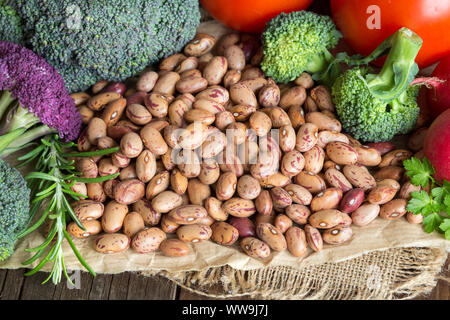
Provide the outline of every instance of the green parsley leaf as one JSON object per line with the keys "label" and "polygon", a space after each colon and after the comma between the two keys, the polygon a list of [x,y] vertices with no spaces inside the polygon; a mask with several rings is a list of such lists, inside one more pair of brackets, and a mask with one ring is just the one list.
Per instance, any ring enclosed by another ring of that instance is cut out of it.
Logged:
{"label": "green parsley leaf", "polygon": [[443,218],[440,214],[436,213],[432,213],[425,217],[423,221],[424,230],[428,233],[431,233],[436,230],[436,231],[440,231],[439,228],[439,227],[443,220]]}
{"label": "green parsley leaf", "polygon": [[440,224],[439,228],[445,233],[445,238],[448,240],[450,240],[450,218],[446,218],[448,219],[444,219],[444,221]]}
{"label": "green parsley leaf", "polygon": [[425,190],[421,190],[420,192],[416,191],[411,193],[411,197],[412,197],[408,203],[407,207],[406,209],[414,214],[420,214],[420,213],[425,216],[432,212],[432,207],[433,203],[432,200]]}
{"label": "green parsley leaf", "polygon": [[421,161],[417,158],[413,157],[413,158],[403,161],[403,164],[406,170],[406,174],[411,178],[411,182],[415,185],[425,187],[429,184],[429,182],[434,180],[432,176],[435,172],[429,160],[425,158]]}

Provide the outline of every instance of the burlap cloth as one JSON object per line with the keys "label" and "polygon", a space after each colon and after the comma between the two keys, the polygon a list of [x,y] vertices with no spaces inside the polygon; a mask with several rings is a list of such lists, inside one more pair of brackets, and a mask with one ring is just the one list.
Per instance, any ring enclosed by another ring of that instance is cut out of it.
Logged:
{"label": "burlap cloth", "polygon": [[[310,251],[302,258],[296,258],[287,252],[275,252],[265,260],[252,259],[243,253],[236,245],[229,247],[221,246],[209,241],[203,243],[191,245],[192,250],[187,256],[178,258],[167,257],[158,252],[147,254],[138,254],[131,250],[113,255],[99,254],[94,249],[94,239],[83,240],[73,239],[85,261],[98,273],[106,273],[111,274],[129,271],[139,272],[146,276],[161,275],[196,293],[218,298],[245,296],[262,299],[401,299],[410,298],[430,292],[435,286],[450,249],[449,241],[444,240],[440,233],[426,234],[420,225],[409,224],[406,220],[388,221],[377,218],[374,222],[365,227],[352,226],[354,234],[352,240],[341,246],[325,245],[321,252],[317,253]],[[0,268],[14,269],[23,267],[22,262],[32,256],[23,249],[39,245],[44,239],[40,232],[35,232],[19,242],[15,254],[8,260],[0,264]],[[69,270],[84,270],[66,242],[64,248],[66,265]],[[226,32],[226,28],[213,21],[202,23],[198,32],[207,32],[216,36]],[[49,272],[50,264],[42,269]],[[13,163],[15,159],[7,159]]]}

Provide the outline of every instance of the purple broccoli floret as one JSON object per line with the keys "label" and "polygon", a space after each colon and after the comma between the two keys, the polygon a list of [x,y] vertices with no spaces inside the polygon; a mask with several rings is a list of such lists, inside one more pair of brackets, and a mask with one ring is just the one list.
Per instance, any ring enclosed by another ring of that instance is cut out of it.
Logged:
{"label": "purple broccoli floret", "polygon": [[0,40],[0,89],[2,93],[0,100],[0,119],[4,118],[0,127],[0,153],[6,149],[13,147],[17,149],[22,146],[16,141],[20,137],[20,142],[27,143],[41,136],[51,133],[58,133],[59,137],[68,142],[77,138],[82,125],[81,116],[78,111],[64,84],[64,80],[55,68],[54,68],[43,59],[30,50],[16,44]]}

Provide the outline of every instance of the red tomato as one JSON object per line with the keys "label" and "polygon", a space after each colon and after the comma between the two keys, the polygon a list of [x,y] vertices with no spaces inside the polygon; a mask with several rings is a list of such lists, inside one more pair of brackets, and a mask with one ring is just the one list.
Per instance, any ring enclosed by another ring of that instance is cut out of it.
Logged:
{"label": "red tomato", "polygon": [[303,10],[307,8],[311,4],[312,0],[200,0],[201,5],[217,20],[229,27],[236,30],[247,32],[262,32],[265,26],[265,23],[282,12],[289,13],[287,12]]}
{"label": "red tomato", "polygon": [[[450,37],[449,33],[450,27],[450,0],[445,0],[331,0],[331,7],[333,18],[345,39],[354,50],[363,55],[369,54],[386,38],[402,27],[408,27],[419,35],[424,42],[416,61],[421,68],[429,66],[438,61],[442,57],[450,53]],[[378,14],[380,19],[376,19]]]}

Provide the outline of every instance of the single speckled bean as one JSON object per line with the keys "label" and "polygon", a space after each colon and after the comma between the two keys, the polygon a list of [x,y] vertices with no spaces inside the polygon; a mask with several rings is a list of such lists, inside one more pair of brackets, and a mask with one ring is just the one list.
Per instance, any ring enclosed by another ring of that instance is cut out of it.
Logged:
{"label": "single speckled bean", "polygon": [[115,199],[118,203],[125,204],[131,204],[135,202],[144,197],[145,193],[145,184],[141,181],[137,179],[128,179],[123,181],[122,181],[115,186],[114,191],[114,195]]}
{"label": "single speckled bean", "polygon": [[96,238],[95,243],[95,247],[96,251],[101,253],[108,254],[112,254],[122,252],[128,249],[130,245],[130,238],[124,234],[116,233],[111,234],[103,234]]}
{"label": "single speckled bean", "polygon": [[225,222],[215,222],[215,223],[211,225],[212,234],[211,239],[213,241],[222,245],[231,245],[235,243],[238,239],[239,238],[239,234],[238,229],[231,225]]}
{"label": "single speckled bean", "polygon": [[253,258],[260,259],[267,258],[270,254],[271,253],[270,248],[267,244],[260,240],[254,237],[245,237],[240,241],[240,245],[243,251],[249,256]]}
{"label": "single speckled bean", "polygon": [[96,235],[100,233],[102,229],[100,221],[96,220],[89,220],[91,221],[86,221],[82,223],[82,224],[86,230],[83,230],[74,222],[69,223],[67,227],[67,232],[72,236],[78,238],[86,238],[92,235]]}
{"label": "single speckled bean", "polygon": [[378,166],[381,168],[383,167],[390,166],[401,166],[403,163],[403,161],[408,159],[412,157],[413,153],[411,151],[400,149],[396,150],[394,150],[390,152],[389,152],[383,156],[381,161]]}
{"label": "single speckled bean", "polygon": [[306,152],[304,154],[305,163],[304,166],[304,170],[307,171],[317,174],[318,173],[322,170],[325,158],[325,154],[324,150],[320,147],[316,145],[312,148]]}
{"label": "single speckled bean", "polygon": [[319,252],[323,247],[323,240],[320,232],[315,228],[310,225],[305,225],[304,229],[306,236],[306,240],[309,245],[314,251]]}
{"label": "single speckled bean", "polygon": [[192,224],[190,225],[184,225],[179,227],[176,231],[177,237],[182,241],[186,242],[197,243],[211,239],[212,234],[212,230],[210,226],[199,224]]}
{"label": "single speckled bean", "polygon": [[357,146],[356,150],[358,154],[358,163],[367,166],[377,166],[380,164],[381,160],[381,155],[379,151],[377,149],[368,147],[369,146]]}
{"label": "single speckled bean", "polygon": [[329,158],[336,163],[342,165],[350,165],[355,164],[358,160],[358,155],[357,151],[353,147],[346,143],[338,141],[334,141],[326,144],[326,151]]}
{"label": "single speckled bean", "polygon": [[257,179],[256,179],[249,175],[242,175],[237,182],[237,187],[236,189],[238,194],[241,198],[246,199],[252,200],[257,198],[259,195],[261,191],[261,186]]}
{"label": "single speckled bean", "polygon": [[422,214],[414,214],[411,212],[407,212],[406,218],[409,223],[414,224],[420,224],[422,223],[424,218]]}
{"label": "single speckled bean", "polygon": [[313,198],[310,205],[313,212],[322,210],[331,209],[337,208],[343,196],[343,192],[340,188],[332,187],[334,188],[329,188],[318,194]]}
{"label": "single speckled bean", "polygon": [[317,126],[311,123],[304,123],[299,129],[297,133],[296,140],[296,149],[301,152],[305,152],[309,150],[316,145],[316,144],[318,140],[318,130]]}
{"label": "single speckled bean", "polygon": [[398,219],[407,213],[406,208],[408,201],[405,199],[394,199],[387,203],[382,206],[380,210],[380,217],[387,220],[394,220]]}
{"label": "single speckled bean", "polygon": [[102,203],[90,200],[80,200],[71,205],[73,209],[73,210],[78,219],[82,222],[91,220],[95,220],[99,218],[103,215],[104,210],[104,206]]}
{"label": "single speckled bean", "polygon": [[270,194],[268,190],[262,190],[258,197],[255,200],[255,207],[258,213],[262,215],[268,215],[272,212],[273,206],[272,200]]}
{"label": "single speckled bean", "polygon": [[257,236],[262,240],[267,243],[270,248],[275,251],[282,251],[287,249],[287,243],[285,238],[281,231],[273,225],[266,223],[259,223],[256,228]]}
{"label": "single speckled bean", "polygon": [[302,225],[306,224],[311,213],[310,209],[306,206],[299,204],[292,204],[285,209],[285,214],[294,222],[300,225]]}
{"label": "single speckled bean", "polygon": [[168,217],[173,221],[178,224],[186,225],[198,223],[199,220],[205,218],[208,214],[205,208],[199,205],[194,205],[183,205],[171,210],[168,214]]}
{"label": "single speckled bean", "polygon": [[361,188],[366,191],[371,189],[376,186],[376,182],[374,177],[370,173],[366,167],[358,165],[347,165],[343,168],[343,172],[345,176],[352,185],[358,188]]}
{"label": "single speckled bean", "polygon": [[[292,150],[284,154],[284,155],[281,161],[280,168],[282,173],[287,176],[290,177],[294,176],[300,173],[305,167],[305,159],[304,155],[300,152],[296,150]],[[311,159],[308,160],[311,162]]]}
{"label": "single speckled bean", "polygon": [[287,247],[290,253],[296,257],[300,257],[304,255],[307,251],[307,245],[305,233],[301,228],[293,226],[292,226],[286,231],[285,236],[287,244]]}
{"label": "single speckled bean", "polygon": [[105,206],[104,213],[101,219],[102,229],[107,233],[113,233],[118,231],[122,228],[125,217],[128,213],[128,206],[117,202],[112,200]]}
{"label": "single speckled bean", "polygon": [[229,214],[230,215],[237,217],[248,217],[254,214],[256,211],[255,205],[252,200],[243,199],[241,198],[236,197],[228,200],[222,205],[223,210]]}
{"label": "single speckled bean", "polygon": [[329,244],[337,245],[340,244],[344,243],[348,241],[352,238],[352,229],[349,227],[336,226],[336,227],[329,229],[324,231],[322,235],[323,241]]}
{"label": "single speckled bean", "polygon": [[400,190],[399,194],[399,198],[408,199],[408,200],[411,199],[411,193],[414,192],[418,192],[422,189],[420,188],[422,187],[413,185],[410,181],[408,181],[404,183]]}
{"label": "single speckled bean", "polygon": [[326,189],[326,185],[325,181],[319,174],[315,174],[311,172],[305,171],[303,171],[296,175],[294,179],[295,183],[307,189],[310,193],[315,194],[319,193],[325,190]]}
{"label": "single speckled bean", "polygon": [[358,226],[363,226],[367,225],[375,219],[379,214],[380,210],[380,206],[376,204],[364,203],[357,209],[352,213],[352,218],[353,224],[357,225]]}
{"label": "single speckled bean", "polygon": [[143,149],[143,143],[140,136],[136,133],[134,132],[130,132],[128,133],[127,133],[122,137],[120,141],[120,145],[121,153],[127,157],[130,158],[135,158],[139,156]]}
{"label": "single speckled bean", "polygon": [[166,239],[161,242],[161,243],[159,248],[164,255],[171,257],[178,257],[187,255],[190,251],[190,249],[188,245],[184,242],[180,240],[176,239]]}
{"label": "single speckled bean", "polygon": [[315,124],[318,127],[319,131],[326,130],[339,133],[340,132],[342,128],[340,122],[336,119],[330,117],[325,114],[326,113],[320,112],[310,112],[306,114],[305,118],[306,122]]}
{"label": "single speckled bean", "polygon": [[178,194],[172,191],[163,191],[152,199],[152,206],[157,212],[166,213],[170,211],[175,208],[179,207],[182,203],[182,197]]}
{"label": "single speckled bean", "polygon": [[138,212],[129,212],[125,217],[123,223],[123,231],[128,237],[133,238],[136,233],[144,229],[145,227],[144,219],[142,217]]}
{"label": "single speckled bean", "polygon": [[134,250],[138,253],[142,254],[151,252],[156,251],[159,247],[162,241],[167,238],[166,233],[160,229],[156,227],[151,228],[139,231],[133,238],[131,245]]}
{"label": "single speckled bean", "polygon": [[287,215],[283,214],[278,214],[275,219],[274,224],[282,233],[285,233],[293,224],[293,222]]}
{"label": "single speckled bean", "polygon": [[141,199],[139,200],[133,204],[132,209],[135,212],[139,213],[143,219],[145,224],[149,226],[153,226],[157,225],[160,221],[162,216],[160,212],[158,212],[152,207],[151,202],[145,199]]}
{"label": "single speckled bean", "polygon": [[[335,209],[328,209],[326,210],[322,210],[314,213],[310,216],[308,220],[310,225],[316,228],[323,229],[328,229],[347,222],[345,221],[349,218],[347,214]],[[351,218],[350,221],[351,223]]]}
{"label": "single speckled bean", "polygon": [[380,169],[374,174],[374,178],[378,181],[386,179],[393,179],[399,181],[401,180],[405,171],[406,170],[402,167],[396,166],[387,166]]}

